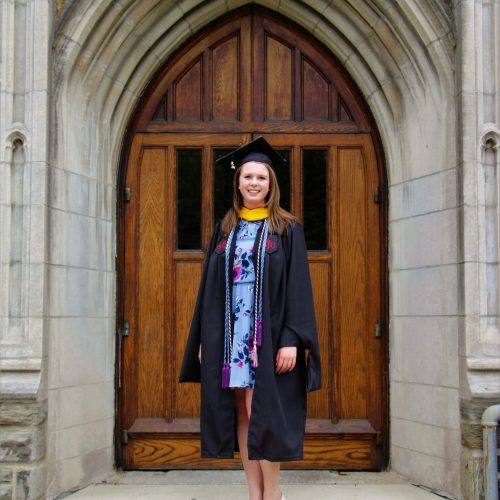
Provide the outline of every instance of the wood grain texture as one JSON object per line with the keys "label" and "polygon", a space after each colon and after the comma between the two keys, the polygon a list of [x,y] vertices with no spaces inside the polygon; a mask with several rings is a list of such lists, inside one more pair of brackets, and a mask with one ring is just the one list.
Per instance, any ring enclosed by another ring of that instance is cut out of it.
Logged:
{"label": "wood grain texture", "polygon": [[181,121],[202,121],[202,105],[204,104],[202,92],[203,88],[202,79],[203,74],[202,67],[202,59],[198,59],[184,72],[174,84],[174,93],[175,119]]}
{"label": "wood grain texture", "polygon": [[322,368],[322,378],[326,381],[323,385],[321,390],[312,392],[308,394],[308,418],[330,419],[330,386],[331,376],[332,354],[331,347],[333,343],[331,338],[333,333],[331,326],[331,300],[329,290],[329,285],[330,263],[324,262],[319,263],[310,263],[309,266],[314,299],[314,304],[318,335]]}
{"label": "wood grain texture", "polygon": [[138,213],[138,237],[137,293],[136,297],[138,317],[138,343],[137,347],[138,377],[138,412],[140,416],[148,417],[162,415],[164,391],[165,371],[163,356],[165,349],[164,337],[165,327],[164,319],[165,263],[165,179],[166,153],[164,148],[148,148],[144,150],[140,170],[139,191],[141,200]]}
{"label": "wood grain texture", "polygon": [[293,53],[292,48],[282,41],[278,40],[271,36],[266,36],[265,55],[265,72],[266,88],[265,86],[266,103],[265,116],[266,120],[291,120],[293,117]]}
{"label": "wood grain texture", "polygon": [[[133,458],[133,469],[238,469],[242,469],[239,453],[235,453],[234,459],[202,459],[200,452],[200,443],[197,437],[184,437],[180,439],[172,438],[144,438],[132,439],[129,444]],[[365,436],[354,439],[334,437],[329,442],[322,438],[306,437],[304,448],[308,458],[303,460],[288,462],[282,462],[281,469],[320,469],[329,468],[353,470],[366,470],[373,469],[374,448],[375,448],[373,436]]]}
{"label": "wood grain texture", "polygon": [[330,84],[321,72],[310,61],[303,59],[302,64],[302,81],[303,89],[302,93],[303,97],[303,120],[316,120],[320,121],[330,119],[330,111],[331,107],[330,100]]}
{"label": "wood grain texture", "polygon": [[240,115],[239,108],[240,99],[239,96],[239,69],[240,65],[239,56],[239,50],[240,44],[237,36],[234,36],[213,48],[211,69],[212,75],[212,120],[232,120],[237,121]]}
{"label": "wood grain texture", "polygon": [[[202,267],[200,263],[178,262],[175,265],[175,278],[176,284],[175,288],[176,292],[175,297],[175,358],[174,363],[176,368],[174,373],[179,373],[190,325],[195,304]],[[177,384],[176,390],[175,407],[175,418],[184,417],[196,418],[199,416],[200,406],[199,384]]]}
{"label": "wood grain texture", "polygon": [[368,236],[367,231],[365,168],[360,147],[338,148],[339,190],[339,235],[340,259],[337,270],[340,274],[340,287],[338,291],[340,299],[340,345],[341,371],[340,418],[367,418],[367,405],[369,368],[366,353],[367,318],[366,313],[370,287],[367,281]]}

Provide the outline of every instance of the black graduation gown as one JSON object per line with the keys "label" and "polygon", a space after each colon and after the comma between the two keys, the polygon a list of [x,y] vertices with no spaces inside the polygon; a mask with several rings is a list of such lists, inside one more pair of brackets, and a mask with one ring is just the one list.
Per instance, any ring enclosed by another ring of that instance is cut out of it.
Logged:
{"label": "black graduation gown", "polygon": [[[277,461],[302,460],[306,413],[306,391],[318,390],[321,385],[321,371],[312,293],[306,254],[305,240],[302,225],[297,222],[281,235],[269,234],[266,248],[263,291],[263,327],[262,344],[258,351],[259,364],[256,374],[248,436],[248,453],[250,459]],[[200,415],[201,453],[203,458],[232,458],[237,445],[235,427],[234,390],[221,388],[223,356],[225,291],[225,239],[217,223],[207,254],[194,313],[179,378],[180,382],[201,382],[201,411]],[[275,374],[275,361],[278,347],[295,346],[299,349],[294,370],[281,374]],[[202,361],[200,366],[198,359],[200,341],[202,346]]]}

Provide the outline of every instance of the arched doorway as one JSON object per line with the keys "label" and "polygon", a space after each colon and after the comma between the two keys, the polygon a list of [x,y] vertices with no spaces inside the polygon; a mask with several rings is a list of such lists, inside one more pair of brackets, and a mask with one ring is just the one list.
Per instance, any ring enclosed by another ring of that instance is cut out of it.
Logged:
{"label": "arched doorway", "polygon": [[304,461],[289,464],[297,468],[380,469],[387,461],[387,394],[385,254],[385,182],[377,134],[359,92],[333,57],[298,27],[259,7],[244,8],[219,21],[178,51],[151,84],[132,121],[125,149],[119,207],[119,313],[117,457],[121,467],[149,469],[235,467],[238,461],[200,460],[198,434],[199,388],[175,383],[197,291],[203,256],[215,219],[221,216],[230,198],[227,177],[214,166],[215,158],[257,135],[263,135],[289,159],[289,169],[278,172],[284,205],[304,221],[322,352],[324,388],[309,397]]}

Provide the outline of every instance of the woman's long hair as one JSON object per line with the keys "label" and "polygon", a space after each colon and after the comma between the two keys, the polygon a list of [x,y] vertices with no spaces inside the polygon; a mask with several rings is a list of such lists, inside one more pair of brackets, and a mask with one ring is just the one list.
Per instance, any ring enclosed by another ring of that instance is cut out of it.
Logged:
{"label": "woman's long hair", "polygon": [[[269,191],[266,204],[269,212],[268,222],[270,232],[281,235],[287,228],[295,223],[298,219],[292,214],[280,207],[280,191],[275,172],[270,165],[263,163],[267,168],[269,175]],[[236,171],[233,178],[233,205],[226,213],[221,223],[223,234],[228,235],[232,228],[235,227],[239,219],[239,213],[240,209],[243,205],[243,198],[238,188],[243,163]]]}

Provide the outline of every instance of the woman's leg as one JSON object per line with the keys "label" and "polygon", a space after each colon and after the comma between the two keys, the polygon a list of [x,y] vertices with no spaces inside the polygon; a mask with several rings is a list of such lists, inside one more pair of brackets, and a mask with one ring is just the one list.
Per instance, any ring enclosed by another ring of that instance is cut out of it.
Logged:
{"label": "woman's leg", "polygon": [[247,456],[248,452],[247,448],[248,424],[250,418],[253,393],[253,389],[245,389],[245,396],[246,412],[248,417],[247,426],[245,432],[245,455],[252,468],[258,465],[262,485],[261,492],[263,500],[281,500],[282,493],[279,486],[280,462],[270,462],[266,460],[256,461],[258,460],[248,460]]}
{"label": "woman's leg", "polygon": [[282,493],[280,489],[279,479],[280,471],[280,462],[272,462],[265,460],[260,460],[259,462],[263,474],[264,486],[264,491],[263,500],[281,500],[282,496]]}
{"label": "woman's leg", "polygon": [[249,491],[249,496],[250,500],[263,500],[264,482],[262,471],[258,461],[248,459],[248,454],[247,443],[251,403],[251,399],[253,391],[252,389],[235,389],[235,401],[237,417],[237,434],[240,453],[247,480]]}

